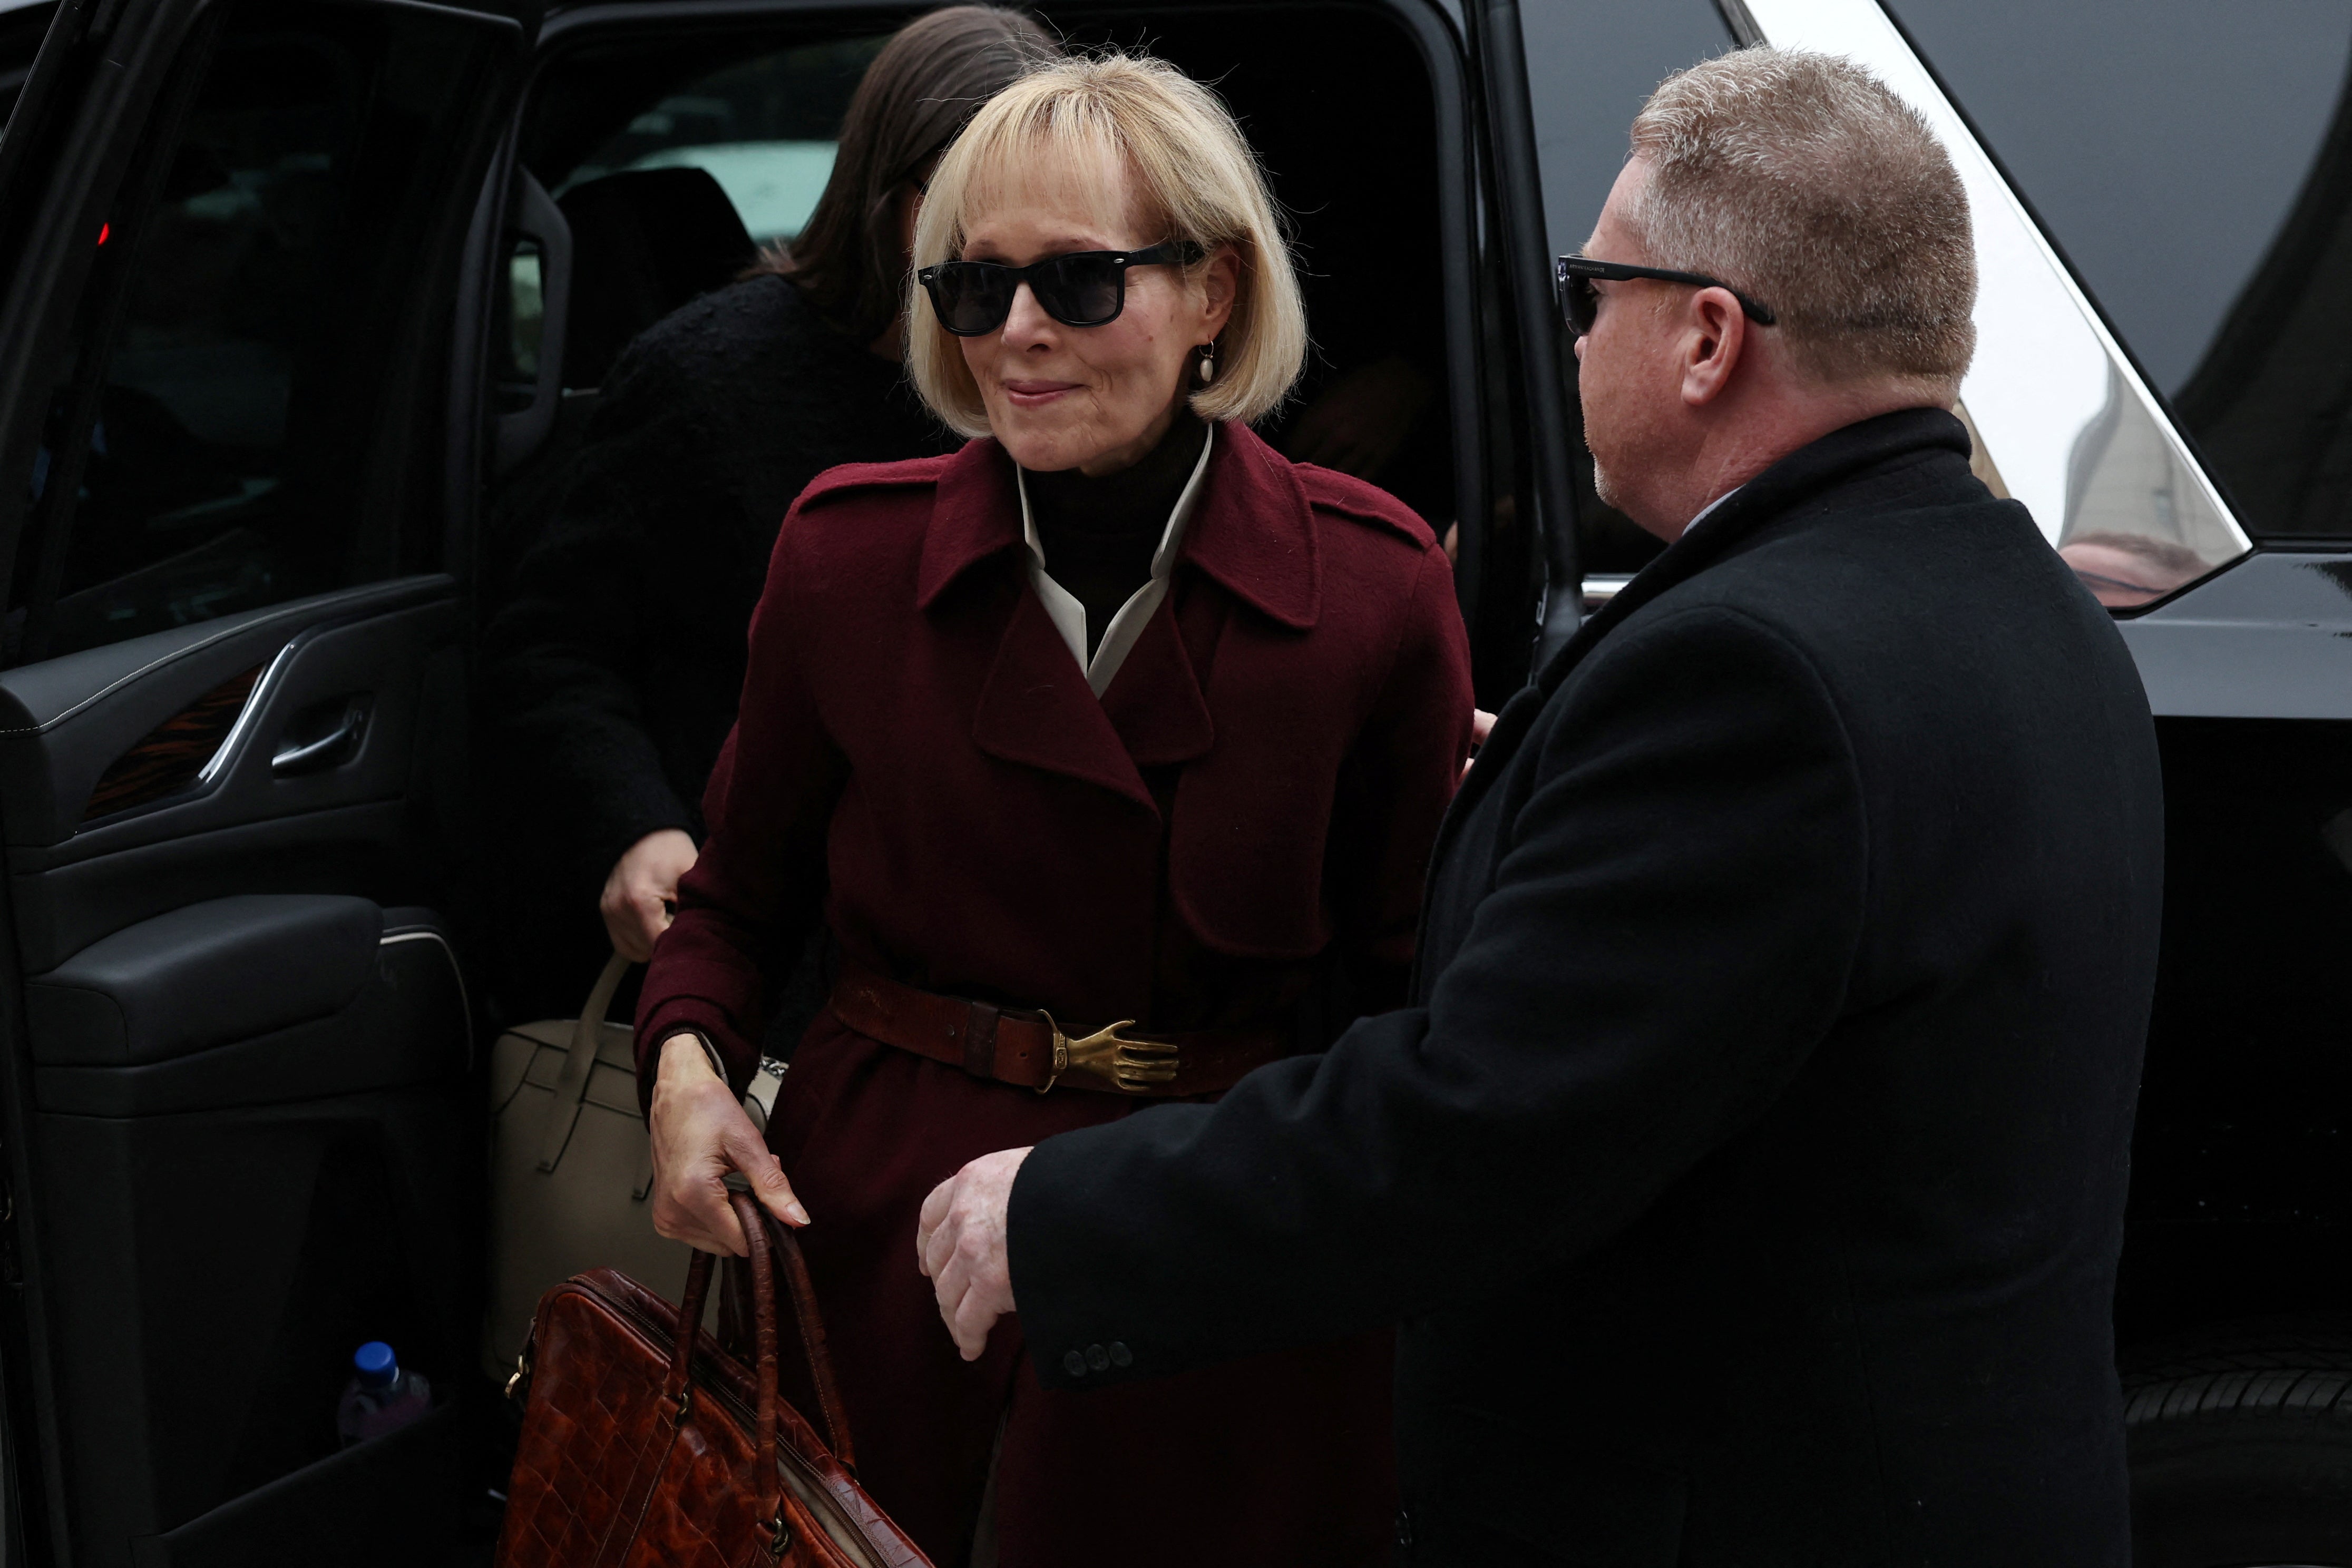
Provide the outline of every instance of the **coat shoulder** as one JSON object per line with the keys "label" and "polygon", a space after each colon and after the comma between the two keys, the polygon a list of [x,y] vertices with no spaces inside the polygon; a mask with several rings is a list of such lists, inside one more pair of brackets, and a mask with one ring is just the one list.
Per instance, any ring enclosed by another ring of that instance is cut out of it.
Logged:
{"label": "coat shoulder", "polygon": [[839,585],[842,572],[861,580],[891,563],[910,572],[921,553],[941,473],[951,458],[926,457],[890,462],[845,464],[820,472],[794,502],[776,541],[777,562],[790,562],[809,580]]}
{"label": "coat shoulder", "polygon": [[824,470],[810,482],[795,506],[802,512],[854,505],[860,497],[879,499],[894,493],[902,496],[909,490],[928,491],[936,487],[954,454],[887,462],[843,464]]}
{"label": "coat shoulder", "polygon": [[1307,501],[1318,515],[1343,518],[1362,527],[1400,537],[1425,551],[1437,549],[1437,538],[1429,525],[1394,497],[1366,481],[1317,465],[1301,463],[1292,466]]}

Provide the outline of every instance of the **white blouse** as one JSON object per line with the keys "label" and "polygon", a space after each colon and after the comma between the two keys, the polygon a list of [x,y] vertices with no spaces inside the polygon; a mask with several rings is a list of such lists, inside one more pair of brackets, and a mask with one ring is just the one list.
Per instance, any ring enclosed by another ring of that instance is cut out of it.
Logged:
{"label": "white blouse", "polygon": [[1162,601],[1184,528],[1196,504],[1216,435],[1212,424],[1190,477],[1176,502],[1150,565],[1150,577],[1116,612],[1092,659],[1087,658],[1087,622],[1085,605],[1049,575],[1025,489],[1025,477],[1016,465],[1030,582],[1097,697],[1106,691],[1148,622]]}

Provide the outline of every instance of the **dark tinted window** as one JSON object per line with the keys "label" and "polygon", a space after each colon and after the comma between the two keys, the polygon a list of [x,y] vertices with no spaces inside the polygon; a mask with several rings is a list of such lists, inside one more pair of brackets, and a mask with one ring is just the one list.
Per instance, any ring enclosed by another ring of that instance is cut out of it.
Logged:
{"label": "dark tinted window", "polygon": [[402,549],[402,522],[429,509],[433,489],[406,438],[440,439],[436,422],[420,413],[436,392],[425,310],[452,226],[451,183],[502,35],[448,13],[246,1],[190,41],[182,69],[202,73],[180,114],[160,110],[98,242],[101,255],[79,308],[77,344],[30,478],[37,503],[16,571],[11,656],[46,656],[427,566]]}
{"label": "dark tinted window", "polygon": [[2155,384],[2170,398],[2252,533],[2352,535],[2352,122],[2345,94],[2352,54],[2352,0],[1893,0],[1893,10],[2024,193]]}
{"label": "dark tinted window", "polygon": [[1596,5],[1588,0],[1524,0],[1520,7],[1531,103],[1544,190],[1547,225],[1555,253],[1576,251],[1589,235],[1625,157],[1631,122],[1650,94],[1667,75],[1728,49],[1734,43],[1712,0],[1646,0],[1635,5]]}
{"label": "dark tinted window", "polygon": [[[1638,4],[1596,5],[1590,0],[1522,0],[1520,11],[1550,247],[1555,254],[1577,251],[1589,235],[1624,160],[1632,120],[1659,82],[1675,71],[1725,51],[1735,42],[1711,0],[1643,0]],[[1588,573],[1624,572],[1637,568],[1663,546],[1599,501],[1591,490],[1589,457],[1580,462],[1578,519],[1580,566]],[[1575,361],[1563,340],[1562,366],[1572,378]]]}

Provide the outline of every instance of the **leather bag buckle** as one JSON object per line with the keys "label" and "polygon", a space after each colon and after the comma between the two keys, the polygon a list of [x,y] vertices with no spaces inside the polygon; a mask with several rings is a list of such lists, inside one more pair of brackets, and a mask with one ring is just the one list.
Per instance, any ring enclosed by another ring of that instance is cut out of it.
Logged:
{"label": "leather bag buckle", "polygon": [[1049,1092],[1066,1072],[1097,1080],[1122,1092],[1142,1093],[1153,1086],[1171,1082],[1179,1075],[1180,1050],[1173,1042],[1127,1038],[1118,1031],[1134,1025],[1136,1019],[1120,1020],[1089,1035],[1074,1039],[1066,1034],[1048,1012],[1045,1016],[1053,1035],[1053,1069],[1038,1093]]}

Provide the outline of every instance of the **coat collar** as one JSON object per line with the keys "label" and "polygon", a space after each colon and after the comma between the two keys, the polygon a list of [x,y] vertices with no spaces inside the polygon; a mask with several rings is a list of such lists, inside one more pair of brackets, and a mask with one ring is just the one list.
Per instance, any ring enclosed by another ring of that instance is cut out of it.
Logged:
{"label": "coat collar", "polygon": [[1832,433],[1785,456],[1738,489],[1633,578],[1580,629],[1503,707],[1479,758],[1454,800],[1438,840],[1441,852],[1454,827],[1499,770],[1550,696],[1600,641],[1641,608],[1735,551],[1769,524],[1787,517],[1849,479],[1916,455],[1945,448],[1966,456],[1971,449],[1966,428],[1950,413],[1919,407],[1875,416]]}
{"label": "coat collar", "polygon": [[[1292,466],[1243,424],[1228,421],[1219,426],[1195,511],[1186,528],[1179,556],[1263,614],[1293,630],[1308,630],[1319,620],[1319,567],[1313,512]],[[918,605],[927,611],[965,571],[984,559],[1022,546],[1022,512],[1013,465],[997,442],[984,437],[971,441],[947,461],[939,476],[918,573]]]}

